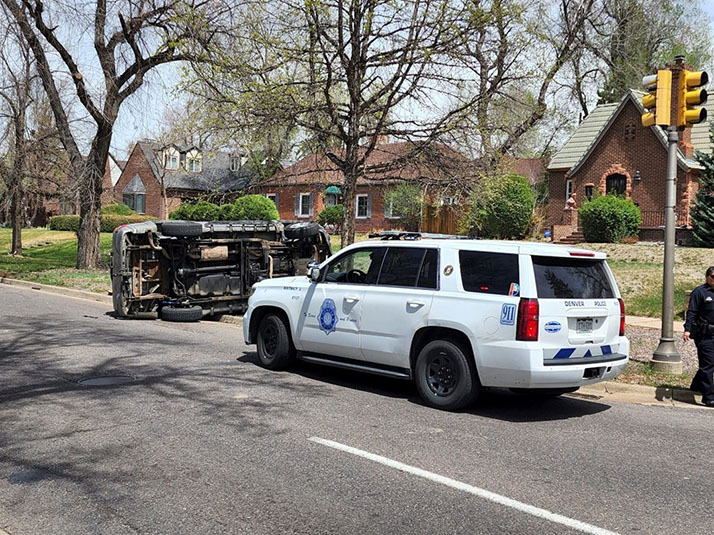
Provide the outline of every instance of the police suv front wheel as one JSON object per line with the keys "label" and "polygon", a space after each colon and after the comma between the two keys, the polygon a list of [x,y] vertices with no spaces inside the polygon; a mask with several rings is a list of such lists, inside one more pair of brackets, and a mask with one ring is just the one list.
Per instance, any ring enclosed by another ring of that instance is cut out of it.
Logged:
{"label": "police suv front wheel", "polygon": [[290,340],[287,328],[282,318],[275,314],[269,314],[262,319],[259,325],[257,335],[257,351],[260,362],[264,367],[273,370],[278,370],[286,368],[294,362],[295,358],[295,351]]}
{"label": "police suv front wheel", "polygon": [[472,404],[479,395],[481,387],[474,365],[458,345],[448,340],[435,340],[424,346],[418,355],[415,368],[416,384],[419,392],[424,401],[431,406],[444,410],[454,410],[463,408]]}

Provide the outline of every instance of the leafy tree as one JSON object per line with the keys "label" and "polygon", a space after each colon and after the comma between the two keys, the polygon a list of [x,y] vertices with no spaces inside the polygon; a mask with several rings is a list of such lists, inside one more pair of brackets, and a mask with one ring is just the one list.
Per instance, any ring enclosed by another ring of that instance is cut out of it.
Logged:
{"label": "leafy tree", "polygon": [[275,220],[279,219],[279,214],[273,201],[262,195],[254,194],[240,197],[234,203],[235,208],[234,213],[236,219],[259,220]]}
{"label": "leafy tree", "polygon": [[423,191],[418,186],[406,183],[402,183],[393,190],[385,193],[385,203],[392,205],[392,214],[399,217],[405,230],[415,231],[419,231],[421,227],[422,214],[424,199]]}
{"label": "leafy tree", "polygon": [[579,219],[582,225],[584,237],[587,242],[595,242],[618,243],[625,237],[637,235],[641,222],[641,212],[631,199],[627,199],[613,195],[604,195],[585,202],[578,212]]}
{"label": "leafy tree", "polygon": [[324,226],[329,225],[339,232],[343,218],[343,206],[340,204],[337,205],[325,207],[318,215],[317,219],[320,224]]}
{"label": "leafy tree", "polygon": [[465,221],[466,230],[469,235],[486,238],[509,239],[522,239],[528,231],[532,218],[535,203],[533,193],[527,177],[515,174],[485,177],[475,189],[469,200],[470,209]]}
{"label": "leafy tree", "polygon": [[[78,179],[81,223],[78,235],[77,268],[91,268],[101,265],[99,241],[102,182],[114,127],[122,104],[142,86],[148,73],[163,63],[200,59],[200,50],[208,44],[215,34],[216,19],[223,16],[222,4],[204,0],[106,1],[68,4],[56,1],[41,2],[37,0],[0,0],[21,32],[37,63],[38,72],[50,103],[61,142],[68,153],[73,175]],[[81,129],[74,126],[67,103],[60,94],[60,84],[65,80],[71,80],[78,101],[93,123],[89,154],[85,159],[79,150],[88,123],[83,121]],[[77,34],[85,31],[91,34],[93,47],[77,48]],[[93,61],[100,67],[101,81],[91,80],[91,68],[84,67]]]}
{"label": "leafy tree", "polygon": [[[714,247],[714,154],[708,154],[697,151],[697,159],[704,168],[699,174],[699,189],[696,196],[695,204],[692,211],[692,218],[693,238],[695,246],[700,247]],[[710,127],[710,143],[714,143],[714,123]]]}

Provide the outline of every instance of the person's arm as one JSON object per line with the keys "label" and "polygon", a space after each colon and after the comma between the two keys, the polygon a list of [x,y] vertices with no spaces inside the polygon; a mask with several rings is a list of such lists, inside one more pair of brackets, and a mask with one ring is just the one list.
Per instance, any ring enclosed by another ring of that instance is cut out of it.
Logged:
{"label": "person's arm", "polygon": [[700,293],[695,290],[691,294],[688,308],[686,312],[686,317],[684,325],[684,330],[683,339],[685,342],[689,340],[691,333],[694,328],[700,304],[699,302],[700,298]]}

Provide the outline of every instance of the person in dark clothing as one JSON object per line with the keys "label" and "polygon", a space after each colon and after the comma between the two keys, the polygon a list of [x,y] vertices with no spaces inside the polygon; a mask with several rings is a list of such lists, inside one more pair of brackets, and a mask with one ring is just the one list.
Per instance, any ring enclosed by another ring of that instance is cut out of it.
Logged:
{"label": "person in dark clothing", "polygon": [[714,265],[706,270],[706,283],[697,287],[691,293],[684,326],[683,341],[693,339],[696,345],[699,363],[699,368],[689,389],[702,392],[702,401],[706,406],[714,407],[714,380],[713,376],[714,370]]}

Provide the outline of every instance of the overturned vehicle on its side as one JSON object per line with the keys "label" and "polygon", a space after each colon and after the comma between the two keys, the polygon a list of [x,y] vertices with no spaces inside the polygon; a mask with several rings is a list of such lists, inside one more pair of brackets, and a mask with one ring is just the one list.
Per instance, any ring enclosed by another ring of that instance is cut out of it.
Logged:
{"label": "overturned vehicle on its side", "polygon": [[116,314],[123,317],[144,318],[160,318],[170,321],[194,321],[213,314],[234,314],[244,312],[254,283],[263,279],[304,274],[310,261],[321,262],[331,255],[329,236],[320,225],[310,222],[291,223],[276,221],[232,221],[210,222],[180,221],[146,222],[116,227],[113,236],[111,269],[113,304]]}

